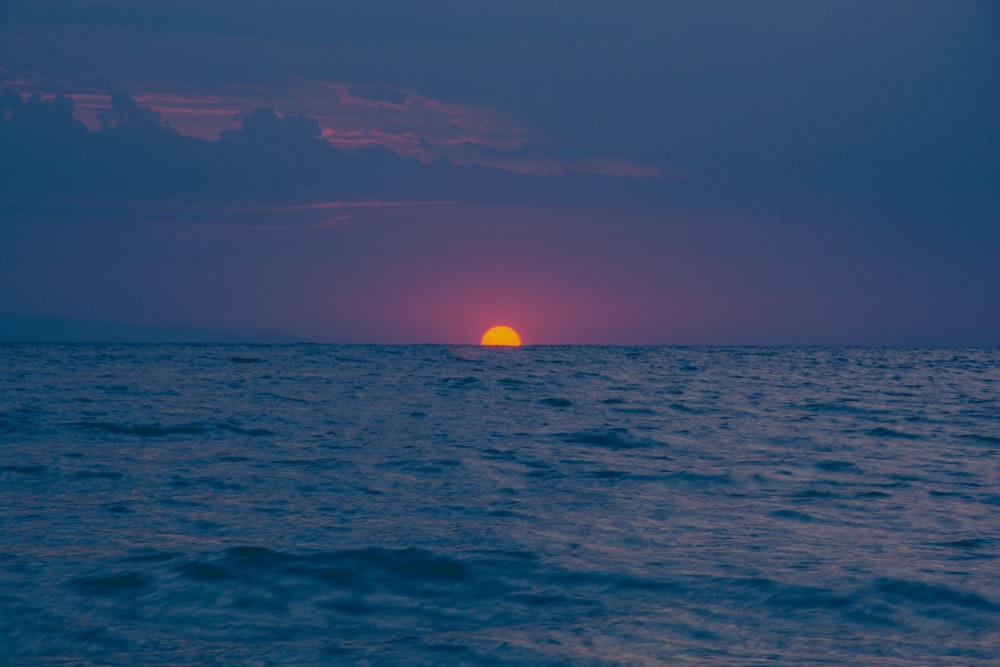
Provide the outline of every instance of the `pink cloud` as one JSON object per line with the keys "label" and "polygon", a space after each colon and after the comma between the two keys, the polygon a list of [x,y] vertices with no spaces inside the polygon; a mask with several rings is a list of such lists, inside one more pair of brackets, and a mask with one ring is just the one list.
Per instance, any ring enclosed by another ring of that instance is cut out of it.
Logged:
{"label": "pink cloud", "polygon": [[[306,115],[318,119],[323,138],[335,147],[348,152],[379,146],[426,163],[445,158],[455,164],[480,165],[531,174],[561,173],[568,170],[582,173],[681,178],[683,174],[617,157],[559,158],[546,155],[537,138],[512,120],[492,110],[438,100],[412,90],[384,85],[353,85],[339,82],[299,81],[281,89],[249,91],[239,87],[224,87],[212,95],[167,91],[145,91],[134,94],[138,103],[160,113],[165,121],[181,133],[216,141],[221,132],[238,126],[238,117],[260,107],[271,107],[280,115]],[[93,129],[99,127],[98,114],[110,104],[110,95],[87,92],[70,93],[77,106],[77,117]],[[34,93],[39,84],[19,80],[6,82],[7,88]]]}
{"label": "pink cloud", "polygon": [[238,210],[275,211],[299,211],[333,209],[408,207],[439,206],[451,205],[455,202],[443,200],[433,200],[429,201],[332,201],[295,205],[277,205],[242,207]]}
{"label": "pink cloud", "polygon": [[234,118],[247,110],[241,101],[219,96],[185,95],[156,92],[141,92],[134,96],[140,105],[149,107],[162,114],[163,118],[181,133],[208,139],[216,139],[221,131],[234,127]]}
{"label": "pink cloud", "polygon": [[[374,109],[389,109],[401,112],[407,112],[411,110],[415,95],[407,90],[395,91],[405,97],[405,101],[396,103],[385,100],[372,100],[361,95],[357,95],[352,91],[352,87],[341,83],[325,83],[324,85],[335,92],[340,102],[345,105],[359,105]],[[353,89],[360,90],[358,86]]]}
{"label": "pink cloud", "polygon": [[352,86],[342,83],[317,82],[319,87],[314,93],[324,89],[332,93],[335,100],[333,107],[320,94],[312,98],[327,139],[342,148],[378,145],[427,162],[443,157],[462,163],[464,158],[452,148],[472,142],[500,151],[521,150],[528,142],[527,133],[511,122],[499,122],[495,113],[471,106],[446,103],[407,89],[394,89],[387,86]]}

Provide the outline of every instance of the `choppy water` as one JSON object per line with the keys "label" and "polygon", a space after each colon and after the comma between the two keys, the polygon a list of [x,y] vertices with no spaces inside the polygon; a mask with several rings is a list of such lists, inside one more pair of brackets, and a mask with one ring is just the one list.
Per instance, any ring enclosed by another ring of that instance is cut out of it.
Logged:
{"label": "choppy water", "polygon": [[388,664],[551,665],[989,665],[1000,653],[1000,349],[659,348],[541,347],[494,349],[423,346],[7,346],[0,355],[0,663],[16,665]]}

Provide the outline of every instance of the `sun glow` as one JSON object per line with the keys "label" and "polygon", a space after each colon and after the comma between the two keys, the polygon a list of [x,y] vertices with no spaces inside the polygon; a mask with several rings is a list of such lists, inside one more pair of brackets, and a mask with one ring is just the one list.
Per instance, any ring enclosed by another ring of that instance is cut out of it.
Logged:
{"label": "sun glow", "polygon": [[486,346],[521,346],[521,339],[518,333],[510,327],[506,326],[494,326],[487,330],[483,335],[481,339],[481,345]]}

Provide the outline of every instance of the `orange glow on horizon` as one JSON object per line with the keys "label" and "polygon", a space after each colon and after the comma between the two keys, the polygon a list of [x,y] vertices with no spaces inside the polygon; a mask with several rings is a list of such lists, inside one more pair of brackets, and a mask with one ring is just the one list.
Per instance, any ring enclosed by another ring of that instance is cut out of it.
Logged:
{"label": "orange glow on horizon", "polygon": [[521,339],[519,335],[515,330],[508,326],[494,326],[487,330],[483,335],[481,339],[481,345],[486,346],[521,346]]}

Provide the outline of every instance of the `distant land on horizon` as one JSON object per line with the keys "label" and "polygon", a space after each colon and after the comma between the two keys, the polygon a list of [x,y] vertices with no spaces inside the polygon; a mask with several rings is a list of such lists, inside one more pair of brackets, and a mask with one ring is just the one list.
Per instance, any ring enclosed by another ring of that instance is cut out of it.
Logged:
{"label": "distant land on horizon", "polygon": [[181,326],[138,325],[97,319],[73,318],[44,314],[0,313],[0,342],[51,343],[292,343],[305,341],[290,336],[274,335],[244,335],[204,328]]}
{"label": "distant land on horizon", "polygon": [[[191,326],[175,325],[142,325],[90,318],[75,318],[44,314],[0,313],[0,343],[34,343],[77,344],[96,343],[149,344],[166,343],[189,344],[264,344],[333,343],[333,341],[314,340],[285,334],[243,334]],[[788,343],[734,342],[707,341],[702,343],[680,342],[659,344],[637,343],[635,347],[814,347],[943,347],[947,348],[980,347],[996,347],[995,343],[982,341],[955,344],[884,342],[811,343],[807,342]],[[352,344],[367,344],[361,341]]]}

